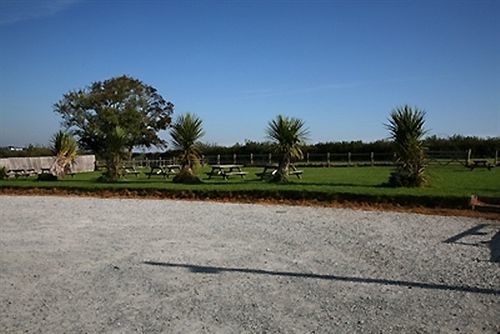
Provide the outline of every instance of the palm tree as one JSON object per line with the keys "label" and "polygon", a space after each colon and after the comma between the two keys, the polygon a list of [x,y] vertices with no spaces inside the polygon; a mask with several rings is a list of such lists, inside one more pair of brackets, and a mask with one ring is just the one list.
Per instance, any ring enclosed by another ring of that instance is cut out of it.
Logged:
{"label": "palm tree", "polygon": [[172,126],[171,133],[170,132],[175,149],[182,151],[180,159],[181,163],[181,172],[174,177],[173,181],[183,183],[196,183],[200,182],[199,178],[195,175],[193,169],[194,166],[199,163],[201,156],[198,146],[199,145],[198,141],[204,134],[202,123],[201,119],[195,115],[190,113],[187,113],[179,116]]}
{"label": "palm tree", "polygon": [[131,156],[128,150],[129,137],[123,128],[116,126],[105,136],[106,145],[106,151],[101,154],[106,163],[107,170],[103,176],[102,180],[109,182],[116,182],[122,176],[123,170],[123,161]]}
{"label": "palm tree", "polygon": [[53,175],[62,178],[71,171],[71,165],[75,162],[77,155],[77,144],[74,138],[68,133],[61,131],[59,131],[52,137],[51,142],[51,148],[52,152],[55,156],[55,160],[50,169]]}
{"label": "palm tree", "polygon": [[418,108],[412,108],[406,105],[397,108],[392,111],[390,115],[389,122],[386,126],[394,143],[397,167],[395,172],[392,173],[389,180],[389,184],[396,186],[404,186],[411,187],[420,186],[425,183],[425,164],[426,164],[422,139],[427,131],[424,129],[425,117],[426,113]]}
{"label": "palm tree", "polygon": [[305,127],[305,124],[301,119],[279,115],[275,119],[269,122],[266,131],[268,138],[276,144],[276,152],[279,156],[279,163],[277,171],[272,180],[276,182],[287,182],[290,163],[295,159],[299,160],[303,158],[301,147],[307,139],[309,132]]}

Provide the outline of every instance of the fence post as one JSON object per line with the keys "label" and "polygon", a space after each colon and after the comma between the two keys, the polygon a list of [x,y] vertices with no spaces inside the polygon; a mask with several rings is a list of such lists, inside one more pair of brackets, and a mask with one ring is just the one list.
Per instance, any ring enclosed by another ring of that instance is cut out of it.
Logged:
{"label": "fence post", "polygon": [[310,152],[306,153],[306,162],[308,165],[310,161],[309,157],[309,153]]}
{"label": "fence post", "polygon": [[371,166],[374,166],[374,152],[371,152],[370,154],[370,158]]}
{"label": "fence post", "polygon": [[233,164],[236,165],[237,163],[237,155],[235,152],[233,155]]}
{"label": "fence post", "polygon": [[271,164],[272,162],[272,153],[269,153],[268,158],[268,163]]}
{"label": "fence post", "polygon": [[469,166],[470,164],[472,150],[470,149],[467,151],[467,155],[466,166]]}
{"label": "fence post", "polygon": [[217,154],[217,164],[220,165],[220,154]]}
{"label": "fence post", "polygon": [[495,166],[499,165],[498,164],[498,150],[496,150],[495,153],[495,160],[494,163],[495,161]]}
{"label": "fence post", "polygon": [[205,166],[205,156],[203,153],[201,156],[201,165],[204,166]]}
{"label": "fence post", "polygon": [[253,153],[250,153],[250,164],[253,165],[254,164],[253,157]]}
{"label": "fence post", "polygon": [[327,156],[327,166],[330,167],[330,154],[328,151]]}
{"label": "fence post", "polygon": [[348,152],[348,166],[351,166],[351,152]]}

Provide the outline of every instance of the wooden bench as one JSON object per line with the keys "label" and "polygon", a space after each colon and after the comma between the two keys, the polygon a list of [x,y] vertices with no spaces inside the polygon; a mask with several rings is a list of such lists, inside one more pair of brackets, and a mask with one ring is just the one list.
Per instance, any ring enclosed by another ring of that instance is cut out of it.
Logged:
{"label": "wooden bench", "polygon": [[223,173],[227,176],[241,176],[243,179],[246,174],[247,176],[247,172],[240,171],[238,172],[231,172]]}
{"label": "wooden bench", "polygon": [[239,176],[243,179],[246,174],[247,176],[247,172],[241,171],[242,165],[213,165],[211,171],[206,173],[207,174],[209,179],[210,179],[214,176],[219,176],[223,177],[224,180],[229,180],[227,179],[231,176]]}
{"label": "wooden bench", "polygon": [[7,171],[7,175],[12,176],[14,176],[16,179],[20,177],[21,176],[26,177],[26,178],[32,175],[37,175],[37,172],[34,170],[36,169],[11,169]]}
{"label": "wooden bench", "polygon": [[[270,178],[276,174],[279,167],[275,164],[270,164],[272,165],[268,165],[264,166],[263,172],[255,173],[258,178],[259,176],[262,181],[265,178]],[[301,179],[303,174],[303,170],[298,170],[292,165],[290,165],[290,168],[288,172],[288,175],[293,175],[297,176],[297,178]]]}
{"label": "wooden bench", "polygon": [[492,168],[494,168],[494,165],[490,163],[487,159],[476,159],[471,161],[473,162],[468,165],[468,166],[471,171],[475,169],[476,168],[486,168],[491,171]]}
{"label": "wooden bench", "polygon": [[130,175],[132,174],[136,176],[137,178],[140,173],[140,171],[137,171],[135,167],[133,166],[131,167],[125,167],[124,170],[124,174],[126,175]]}
{"label": "wooden bench", "polygon": [[179,173],[181,169],[181,165],[169,165],[163,166],[153,165],[152,167],[151,165],[151,170],[148,174],[147,172],[148,178],[149,179],[153,175],[161,175],[165,178],[169,178],[170,175],[175,175]]}
{"label": "wooden bench", "polygon": [[290,170],[288,174],[290,175],[294,175],[298,177],[297,178],[301,179],[303,172],[302,170],[292,170],[291,172]]}

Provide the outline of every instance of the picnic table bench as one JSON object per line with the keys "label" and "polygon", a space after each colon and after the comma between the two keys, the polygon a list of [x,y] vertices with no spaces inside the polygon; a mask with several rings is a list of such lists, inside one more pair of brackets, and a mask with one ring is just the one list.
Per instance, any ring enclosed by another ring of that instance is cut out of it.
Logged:
{"label": "picnic table bench", "polygon": [[486,168],[489,170],[490,170],[495,166],[486,159],[474,159],[468,166],[471,171],[475,169],[473,168]]}
{"label": "picnic table bench", "polygon": [[12,176],[14,176],[16,179],[20,177],[20,176],[27,177],[28,177],[32,175],[37,175],[37,172],[35,171],[36,170],[32,168],[30,169],[11,169],[7,171],[7,175]]}
{"label": "picnic table bench", "polygon": [[227,179],[231,176],[239,176],[243,179],[247,172],[242,171],[242,165],[214,165],[210,166],[212,167],[211,171],[206,173],[207,174],[209,179],[210,179],[214,176],[219,176],[223,177],[224,180],[229,180]]}
{"label": "picnic table bench", "polygon": [[130,175],[132,174],[136,176],[137,177],[140,173],[141,172],[137,170],[135,166],[125,166],[123,170],[124,174],[126,175]]}
{"label": "picnic table bench", "polygon": [[[262,172],[256,173],[256,176],[260,177],[261,180],[272,177],[277,173],[278,169],[278,164],[269,164],[264,166],[264,168]],[[289,172],[288,170],[288,175],[296,175],[299,180],[302,176],[303,172],[302,170],[298,170],[294,165],[290,165]]]}
{"label": "picnic table bench", "polygon": [[161,166],[157,165],[153,165],[152,164],[150,173],[148,175],[148,180],[153,175],[161,175],[165,178],[169,178],[170,175],[175,175],[179,173],[181,169],[181,165],[169,165]]}

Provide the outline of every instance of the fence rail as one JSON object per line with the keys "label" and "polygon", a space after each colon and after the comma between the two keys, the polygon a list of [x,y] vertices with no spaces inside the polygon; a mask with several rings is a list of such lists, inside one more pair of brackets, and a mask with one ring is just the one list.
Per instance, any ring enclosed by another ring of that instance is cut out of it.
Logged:
{"label": "fence rail", "polygon": [[[303,159],[294,163],[299,166],[320,166],[325,167],[348,166],[387,166],[394,165],[395,161],[395,156],[391,153],[378,153],[374,152],[358,153],[309,153],[305,154]],[[242,164],[248,166],[261,166],[267,164],[278,162],[278,156],[272,153],[262,154],[251,154],[203,155],[201,163],[210,165],[217,164]],[[426,151],[427,161],[431,164],[443,165],[456,164],[468,165],[468,163],[473,157],[471,150],[466,151]],[[175,164],[179,163],[178,158],[174,157],[159,159],[132,160],[127,163],[139,167],[150,167],[156,165],[164,166],[170,164]],[[499,164],[497,151],[495,157],[490,159],[495,165]]]}

